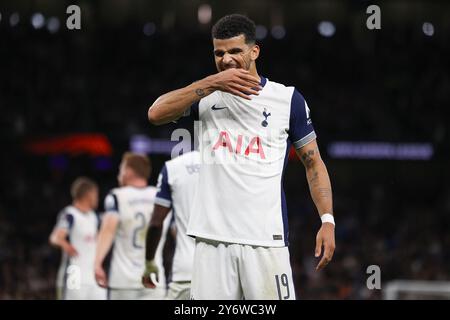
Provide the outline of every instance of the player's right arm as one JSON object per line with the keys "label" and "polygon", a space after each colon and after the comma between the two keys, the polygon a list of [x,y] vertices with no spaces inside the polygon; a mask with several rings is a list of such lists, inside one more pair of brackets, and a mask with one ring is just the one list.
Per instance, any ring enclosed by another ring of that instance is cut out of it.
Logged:
{"label": "player's right arm", "polygon": [[51,234],[49,240],[50,244],[52,245],[60,248],[70,256],[73,257],[78,255],[78,254],[77,250],[73,247],[69,241],[67,241],[68,231],[65,229],[59,228],[55,228],[55,229]]}
{"label": "player's right arm", "polygon": [[94,267],[95,279],[99,286],[106,288],[108,285],[108,280],[105,271],[103,267],[103,263],[106,256],[110,250],[119,224],[119,218],[118,211],[117,198],[112,194],[108,194],[105,200],[105,208],[106,212],[102,219],[100,230],[98,234],[95,258]]}
{"label": "player's right arm", "polygon": [[161,125],[179,119],[185,112],[189,108],[195,103],[217,90],[227,92],[249,100],[251,94],[258,95],[258,91],[262,89],[259,83],[259,79],[251,74],[246,70],[242,69],[232,68],[204,78],[185,87],[167,93],[159,97],[148,110],[148,118],[151,123],[155,125]]}
{"label": "player's right arm", "polygon": [[78,255],[77,251],[71,244],[68,240],[68,235],[73,224],[73,216],[69,214],[64,214],[64,212],[58,220],[57,224],[53,230],[49,237],[49,243],[54,246],[60,248],[70,256],[73,257]]}
{"label": "player's right arm", "polygon": [[103,268],[103,262],[112,245],[119,221],[117,214],[111,213],[107,213],[103,218],[100,230],[98,237],[96,251],[94,267],[95,275],[96,280],[99,286],[103,287],[107,287],[107,280],[106,273]]}

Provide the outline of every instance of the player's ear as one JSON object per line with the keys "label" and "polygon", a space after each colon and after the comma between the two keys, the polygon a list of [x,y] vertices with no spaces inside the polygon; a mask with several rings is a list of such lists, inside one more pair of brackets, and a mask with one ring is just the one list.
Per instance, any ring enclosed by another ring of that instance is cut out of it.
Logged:
{"label": "player's ear", "polygon": [[251,60],[254,61],[259,57],[260,49],[260,48],[256,43],[252,48],[250,54]]}

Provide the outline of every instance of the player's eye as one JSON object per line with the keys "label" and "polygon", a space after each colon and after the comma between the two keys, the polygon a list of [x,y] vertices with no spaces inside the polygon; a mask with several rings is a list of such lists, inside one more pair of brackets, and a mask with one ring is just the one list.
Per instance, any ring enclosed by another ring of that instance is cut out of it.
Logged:
{"label": "player's eye", "polygon": [[224,56],[224,52],[222,51],[216,51],[214,52],[215,56],[219,57],[223,57]]}
{"label": "player's eye", "polygon": [[239,48],[235,48],[230,50],[229,49],[228,53],[233,55],[236,54],[243,52],[241,51],[243,50]]}

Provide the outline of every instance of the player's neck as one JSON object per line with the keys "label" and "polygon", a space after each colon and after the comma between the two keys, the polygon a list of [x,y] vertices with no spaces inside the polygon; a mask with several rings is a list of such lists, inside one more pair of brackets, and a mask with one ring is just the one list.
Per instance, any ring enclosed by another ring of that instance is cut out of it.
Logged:
{"label": "player's neck", "polygon": [[87,212],[91,211],[91,210],[90,206],[82,201],[74,201],[73,204],[73,206],[81,212],[83,213],[87,213]]}
{"label": "player's neck", "polygon": [[146,181],[143,179],[133,179],[129,181],[128,180],[127,186],[129,186],[137,188],[144,188],[148,186],[147,181]]}
{"label": "player's neck", "polygon": [[258,78],[260,83],[261,83],[262,78],[260,77],[258,73],[255,65],[251,66],[250,66],[249,70],[248,70],[251,75],[256,77]]}

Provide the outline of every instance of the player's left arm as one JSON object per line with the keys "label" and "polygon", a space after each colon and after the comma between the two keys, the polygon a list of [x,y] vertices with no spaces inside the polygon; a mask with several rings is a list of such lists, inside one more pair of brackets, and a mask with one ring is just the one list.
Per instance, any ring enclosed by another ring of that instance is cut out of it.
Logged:
{"label": "player's left arm", "polygon": [[142,276],[142,282],[145,287],[150,288],[154,288],[156,285],[151,278],[151,274],[153,273],[158,281],[157,276],[159,271],[154,259],[155,259],[155,255],[159,242],[161,238],[164,220],[172,209],[172,189],[169,180],[167,166],[165,163],[158,177],[157,187],[157,191],[154,208],[146,236],[146,267]]}
{"label": "player's left arm", "polygon": [[[331,184],[327,169],[320,155],[319,148],[315,139],[297,150],[296,151],[304,166],[305,166],[307,179],[311,195],[320,216],[326,213],[333,214],[332,191]],[[335,232],[334,224],[328,222],[324,222],[317,234],[316,241],[315,256],[318,257],[322,254],[322,247],[324,248],[322,257],[315,270],[320,270],[328,264],[332,259],[335,248]]]}
{"label": "player's left arm", "polygon": [[159,280],[157,276],[158,272],[158,269],[154,260],[155,258],[156,251],[162,235],[163,223],[165,219],[171,210],[171,208],[162,206],[158,204],[155,204],[154,209],[146,237],[146,268],[142,277],[142,282],[145,287],[150,288],[156,287],[151,278],[151,273],[154,273],[157,281]]}
{"label": "player's left arm", "polygon": [[111,248],[117,229],[119,222],[119,218],[117,213],[106,213],[103,218],[98,236],[97,243],[95,259],[94,267],[95,277],[97,282],[99,286],[106,288],[108,285],[108,280],[105,272],[103,267],[103,263],[106,256]]}

